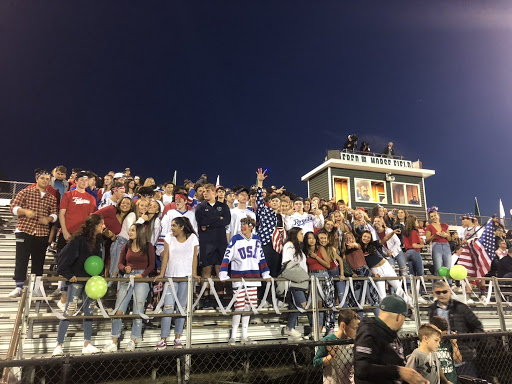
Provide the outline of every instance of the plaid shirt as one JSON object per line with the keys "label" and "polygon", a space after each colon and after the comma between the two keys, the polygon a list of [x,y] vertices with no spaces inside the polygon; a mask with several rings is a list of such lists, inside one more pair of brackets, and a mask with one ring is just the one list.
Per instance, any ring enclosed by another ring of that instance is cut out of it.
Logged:
{"label": "plaid shirt", "polygon": [[20,191],[13,200],[10,205],[11,211],[16,207],[33,210],[37,215],[31,219],[25,216],[18,217],[17,229],[30,235],[41,236],[49,236],[49,225],[39,224],[39,218],[49,217],[51,215],[57,215],[57,200],[53,195],[47,192],[41,199],[41,191],[37,188],[27,188]]}

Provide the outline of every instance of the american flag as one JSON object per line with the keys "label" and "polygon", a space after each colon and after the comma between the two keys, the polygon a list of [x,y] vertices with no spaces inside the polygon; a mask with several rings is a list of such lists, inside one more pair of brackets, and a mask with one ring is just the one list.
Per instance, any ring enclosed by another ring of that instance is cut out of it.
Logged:
{"label": "american flag", "polygon": [[495,232],[493,220],[489,220],[485,227],[483,232],[480,238],[472,239],[464,246],[461,254],[458,260],[458,264],[463,265],[467,269],[469,277],[484,277],[490,269],[492,259],[495,257],[496,246],[495,241]]}

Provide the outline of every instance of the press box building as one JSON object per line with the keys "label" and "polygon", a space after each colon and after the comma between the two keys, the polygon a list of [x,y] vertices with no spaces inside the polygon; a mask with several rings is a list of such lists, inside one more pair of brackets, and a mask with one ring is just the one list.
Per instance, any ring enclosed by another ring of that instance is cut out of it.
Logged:
{"label": "press box building", "polygon": [[414,162],[396,157],[392,158],[333,150],[328,150],[325,162],[321,164],[303,176],[301,180],[307,182],[309,196],[316,192],[324,199],[344,200],[353,209],[361,207],[370,211],[378,204],[391,209],[405,209],[420,218],[425,218],[427,203],[424,180],[435,174],[435,170],[423,169],[420,160]]}

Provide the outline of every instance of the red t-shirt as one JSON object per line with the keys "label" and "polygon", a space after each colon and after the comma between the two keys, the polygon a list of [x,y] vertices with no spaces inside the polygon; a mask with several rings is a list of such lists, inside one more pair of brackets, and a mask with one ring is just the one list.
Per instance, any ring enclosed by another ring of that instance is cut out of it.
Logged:
{"label": "red t-shirt", "polygon": [[412,247],[414,243],[419,244],[420,244],[421,240],[419,235],[417,231],[416,230],[412,230],[410,236],[403,236],[403,243],[406,250],[412,249],[419,250]]}
{"label": "red t-shirt", "polygon": [[384,230],[381,232],[377,232],[377,234],[380,240],[383,240],[386,234]]}
{"label": "red t-shirt", "polygon": [[118,220],[116,215],[117,211],[115,206],[107,206],[95,212],[97,214],[103,217],[105,226],[106,228],[116,235],[120,233],[122,228],[122,224]]}
{"label": "red t-shirt", "polygon": [[132,270],[144,270],[144,272],[140,274],[145,278],[151,272],[152,272],[155,266],[155,258],[154,247],[149,243],[148,254],[143,254],[142,251],[137,252],[133,252],[131,248],[127,248],[127,243],[122,249],[119,260],[118,267],[121,271],[124,271],[126,266],[130,266]]}
{"label": "red t-shirt", "polygon": [[60,209],[66,209],[65,218],[65,222],[66,228],[70,234],[75,233],[85,221],[89,215],[96,210],[96,201],[93,196],[86,192],[81,193],[76,190],[66,192],[62,198],[60,205]]}
{"label": "red t-shirt", "polygon": [[[315,259],[311,257],[307,257],[306,260],[307,265],[308,267],[308,271],[315,270],[326,270],[326,268],[322,265]],[[320,250],[318,250],[317,255],[317,256],[323,260]]]}
{"label": "red t-shirt", "polygon": [[[448,243],[448,241],[446,238],[439,236],[436,235],[432,240],[432,242],[444,243]],[[437,234],[438,231],[436,229],[432,224],[430,224],[426,227],[426,231],[428,231],[433,235]],[[449,228],[447,224],[442,223],[441,226],[442,233],[443,232],[448,232],[448,228]]]}

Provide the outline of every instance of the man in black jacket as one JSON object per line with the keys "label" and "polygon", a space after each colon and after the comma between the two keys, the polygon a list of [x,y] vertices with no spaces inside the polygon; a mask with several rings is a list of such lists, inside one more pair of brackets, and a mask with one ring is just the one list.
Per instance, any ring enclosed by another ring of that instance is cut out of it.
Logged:
{"label": "man in black jacket", "polygon": [[410,384],[425,384],[429,383],[417,372],[410,368],[406,368],[403,347],[397,333],[402,327],[408,312],[407,304],[402,298],[394,294],[386,297],[381,301],[379,317],[375,318],[365,317],[360,324],[356,336],[354,347],[354,356],[355,384],[395,384],[402,380]]}
{"label": "man in black jacket", "polygon": [[[429,320],[436,316],[444,317],[448,322],[449,326],[449,332],[454,333],[480,333],[484,332],[482,323],[467,305],[456,300],[452,300],[450,287],[443,281],[437,281],[434,285],[434,294],[437,299],[429,308]],[[476,342],[460,340],[458,344],[464,362],[456,368],[458,375],[463,374],[478,377],[476,367],[473,362],[476,355]]]}
{"label": "man in black jacket", "polygon": [[[199,264],[202,270],[200,275],[204,278],[208,278],[212,276],[212,271],[215,266],[217,277],[220,271],[220,267],[227,245],[226,226],[230,224],[231,214],[227,204],[216,201],[215,185],[207,183],[204,187],[204,201],[196,207],[195,214],[198,228],[199,242]],[[212,308],[208,289],[205,293],[204,309]],[[222,297],[225,286],[221,283],[217,283],[217,291]]]}

